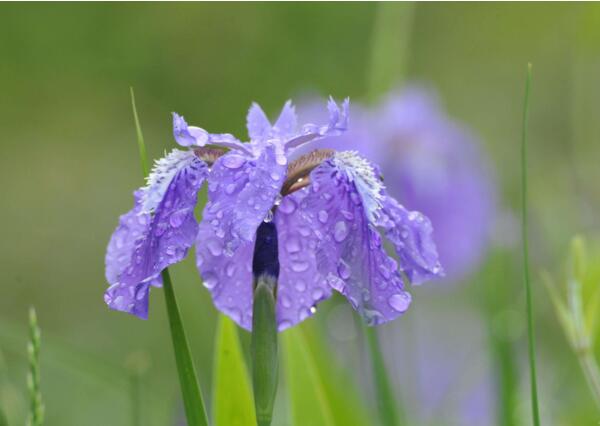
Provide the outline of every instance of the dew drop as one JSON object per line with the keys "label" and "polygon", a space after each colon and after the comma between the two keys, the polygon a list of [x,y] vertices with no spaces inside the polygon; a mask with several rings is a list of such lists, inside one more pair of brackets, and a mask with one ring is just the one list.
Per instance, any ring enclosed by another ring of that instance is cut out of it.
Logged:
{"label": "dew drop", "polygon": [[301,308],[299,312],[299,317],[300,321],[302,321],[309,317],[311,314],[311,313],[308,308],[303,307],[305,308]]}
{"label": "dew drop", "polygon": [[319,288],[317,288],[312,291],[312,296],[314,300],[319,300],[323,298],[324,294],[323,290]]}
{"label": "dew drop", "polygon": [[315,314],[317,310],[317,309],[314,305],[310,307],[310,312],[311,314]]}
{"label": "dew drop", "polygon": [[325,223],[327,222],[328,218],[328,213],[324,210],[322,210],[318,212],[318,218],[320,222]]}
{"label": "dew drop", "polygon": [[285,308],[289,308],[291,307],[291,303],[290,298],[285,295],[281,295],[281,302],[283,307]]}
{"label": "dew drop", "polygon": [[348,265],[345,261],[341,260],[340,261],[337,268],[337,270],[339,275],[343,280],[347,280],[350,276],[351,274],[350,269]]}
{"label": "dew drop", "polygon": [[274,181],[278,181],[281,177],[281,176],[277,171],[276,173],[275,171],[270,174],[272,180],[273,179]]}
{"label": "dew drop", "polygon": [[309,266],[308,262],[300,261],[295,261],[297,262],[292,262],[291,267],[294,272],[302,272],[306,271],[309,267]]}
{"label": "dew drop", "polygon": [[289,236],[285,243],[285,247],[289,254],[290,253],[296,253],[300,251],[301,247],[300,242],[298,238],[293,236]]}
{"label": "dew drop", "polygon": [[222,249],[221,244],[218,240],[210,239],[206,244],[207,247],[210,252],[213,256],[220,256],[222,253]]}
{"label": "dew drop", "polygon": [[234,263],[229,263],[226,267],[226,274],[228,277],[232,277],[234,275],[235,271],[235,267]]}
{"label": "dew drop", "polygon": [[208,273],[209,274],[204,274],[203,284],[208,290],[212,289],[217,285],[218,281],[215,275]]}
{"label": "dew drop", "polygon": [[[302,292],[306,290],[306,285],[304,281],[300,280],[298,281],[297,281],[295,285],[295,289],[300,292]],[[307,266],[308,268],[308,265],[309,264],[305,263]]]}
{"label": "dew drop", "polygon": [[334,237],[335,241],[340,242],[344,241],[348,235],[348,228],[347,224],[343,221],[339,221],[335,224],[334,229]]}
{"label": "dew drop", "polygon": [[281,202],[279,206],[278,210],[285,214],[290,214],[295,211],[296,206],[295,202],[289,197],[284,197]]}
{"label": "dew drop", "polygon": [[237,169],[241,167],[245,162],[244,158],[238,155],[228,155],[224,156],[222,161],[224,166],[230,169]]}
{"label": "dew drop", "polygon": [[394,309],[399,312],[405,312],[408,308],[412,299],[408,293],[401,293],[399,294],[395,294],[391,296],[388,300],[389,305]]}
{"label": "dew drop", "polygon": [[236,187],[237,186],[233,183],[229,183],[225,188],[225,190],[226,194],[230,195],[231,194],[235,191]]}

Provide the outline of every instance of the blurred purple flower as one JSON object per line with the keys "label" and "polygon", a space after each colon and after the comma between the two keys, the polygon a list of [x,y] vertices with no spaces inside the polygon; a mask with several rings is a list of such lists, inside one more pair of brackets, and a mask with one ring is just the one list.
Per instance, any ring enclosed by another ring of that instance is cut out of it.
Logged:
{"label": "blurred purple flower", "polygon": [[[183,259],[192,245],[196,243],[198,268],[217,308],[248,330],[252,325],[253,273],[279,274],[276,311],[279,331],[291,326],[314,314],[317,303],[329,297],[334,289],[342,293],[370,325],[380,324],[395,318],[408,308],[411,298],[404,290],[400,272],[404,273],[416,284],[442,274],[429,220],[419,212],[408,211],[387,194],[376,167],[353,151],[337,152],[326,150],[314,151],[288,164],[288,160],[299,147],[327,136],[337,136],[346,130],[348,119],[348,100],[340,108],[332,99],[328,102],[329,122],[321,126],[306,123],[298,132],[295,111],[290,102],[286,103],[277,121],[272,125],[256,103],[249,110],[247,121],[250,143],[242,143],[230,134],[211,134],[200,128],[187,125],[183,117],[173,114],[174,137],[187,151],[175,150],[157,162],[144,187],[136,191],[134,208],[123,216],[109,243],[106,259],[106,276],[110,285],[104,299],[111,308],[147,318],[149,286],[161,284],[160,273],[164,268]],[[205,179],[208,184],[208,200],[199,225],[193,215],[199,188]],[[268,236],[279,235],[275,244],[257,240],[257,229],[265,222],[272,222]],[[397,250],[399,264],[385,253],[378,227]],[[252,271],[252,260],[274,252],[277,259],[259,259],[270,268]]]}
{"label": "blurred purple flower", "polygon": [[[441,262],[449,280],[457,281],[465,277],[477,267],[484,255],[490,241],[496,206],[496,192],[489,163],[479,148],[478,142],[465,128],[448,118],[431,92],[414,87],[398,92],[392,92],[379,104],[370,109],[354,105],[352,124],[349,131],[339,138],[322,140],[321,146],[334,149],[355,149],[381,165],[386,185],[391,193],[407,205],[420,211],[430,218],[435,227],[437,245]],[[319,109],[315,102],[308,102],[300,109],[301,116],[311,118]]]}

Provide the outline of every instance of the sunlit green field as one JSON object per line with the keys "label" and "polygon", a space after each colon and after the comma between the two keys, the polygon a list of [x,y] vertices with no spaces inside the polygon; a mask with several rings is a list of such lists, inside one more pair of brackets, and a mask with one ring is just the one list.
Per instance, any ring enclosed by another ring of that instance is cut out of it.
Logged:
{"label": "sunlit green field", "polygon": [[[190,124],[246,139],[245,116],[254,100],[274,119],[288,98],[299,105],[331,95],[337,100],[350,97],[350,130],[355,105],[368,108],[381,102],[388,90],[423,85],[437,96],[442,112],[470,133],[486,164],[495,201],[488,239],[476,261],[459,279],[434,280],[410,288],[413,303],[404,316],[376,328],[399,420],[386,422],[373,373],[367,333],[345,299],[338,294],[319,305],[316,315],[280,335],[280,381],[273,416],[273,426],[370,425],[532,425],[526,296],[523,278],[521,141],[527,63],[532,64],[527,151],[529,252],[540,425],[598,425],[600,409],[593,369],[600,357],[596,319],[600,281],[600,5],[593,3],[461,4],[421,3],[383,10],[377,3],[0,4],[0,195],[0,413],[0,426],[24,424],[30,412],[27,347],[29,306],[35,307],[41,332],[40,371],[46,426],[186,425],[163,290],[152,290],[148,321],[108,309],[102,297],[107,287],[103,269],[106,247],[120,215],[131,208],[133,190],[143,185],[130,98],[132,86],[150,160],[175,147],[170,112],[183,113]],[[250,386],[250,333],[227,322],[234,349],[238,332],[242,357],[229,371],[240,373],[231,386],[239,392],[218,391],[215,342],[220,316],[196,269],[194,255],[169,269],[210,419],[219,410],[254,410],[243,389]],[[394,175],[395,152],[390,151],[383,175]],[[202,189],[196,215],[200,216],[207,191]],[[211,424],[255,424],[244,419]],[[586,248],[571,240],[578,234]],[[454,205],[449,195],[451,210],[469,209]]]}

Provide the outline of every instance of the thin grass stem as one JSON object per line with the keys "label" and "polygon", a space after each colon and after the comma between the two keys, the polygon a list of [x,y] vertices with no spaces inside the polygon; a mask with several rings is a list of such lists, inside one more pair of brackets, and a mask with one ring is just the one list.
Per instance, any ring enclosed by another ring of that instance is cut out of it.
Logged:
{"label": "thin grass stem", "polygon": [[539,426],[540,424],[537,382],[534,327],[533,308],[533,296],[531,287],[529,265],[528,228],[528,224],[527,193],[528,189],[527,172],[527,133],[529,117],[529,103],[532,72],[532,65],[528,64],[525,89],[521,146],[521,191],[522,197],[521,201],[522,225],[522,238],[524,283],[526,298],[527,323],[528,337],[528,353],[530,373],[530,390],[533,425]]}
{"label": "thin grass stem", "polygon": [[40,361],[41,333],[38,324],[35,309],[31,307],[29,313],[29,318],[30,340],[28,343],[29,371],[27,379],[27,385],[29,393],[30,403],[29,415],[27,423],[30,426],[41,426],[44,421],[44,407],[40,387]]}

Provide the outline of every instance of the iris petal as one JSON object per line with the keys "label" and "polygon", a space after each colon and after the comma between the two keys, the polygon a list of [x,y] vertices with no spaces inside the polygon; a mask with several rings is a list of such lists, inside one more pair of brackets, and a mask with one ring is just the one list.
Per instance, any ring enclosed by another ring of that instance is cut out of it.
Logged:
{"label": "iris petal", "polygon": [[276,308],[279,331],[297,324],[315,313],[317,304],[331,296],[332,290],[324,276],[319,273],[316,249],[322,236],[321,230],[312,226],[309,216],[304,215],[300,210],[309,195],[309,191],[301,190],[284,197],[276,212],[274,220],[279,234],[279,257],[280,269]]}

